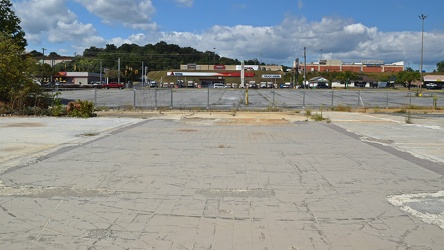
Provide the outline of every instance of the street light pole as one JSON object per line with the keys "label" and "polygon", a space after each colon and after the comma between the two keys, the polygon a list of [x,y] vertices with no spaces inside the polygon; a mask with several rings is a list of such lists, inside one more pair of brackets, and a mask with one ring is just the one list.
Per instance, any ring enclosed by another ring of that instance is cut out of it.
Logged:
{"label": "street light pole", "polygon": [[304,47],[304,77],[303,75],[304,80],[303,78],[304,83],[303,84],[305,90],[307,88],[306,83],[306,47]]}
{"label": "street light pole", "polygon": [[44,66],[45,60],[44,58],[45,54],[45,50],[47,49],[43,48],[42,49],[43,53],[42,60],[42,79],[41,84],[45,83],[44,82]]}
{"label": "street light pole", "polygon": [[214,50],[213,55],[213,67],[215,64],[215,52],[216,48],[213,48],[213,52]]}
{"label": "street light pole", "polygon": [[424,21],[427,17],[427,15],[422,14],[418,16],[422,21],[422,25],[421,46],[421,53],[420,70],[420,93],[422,93],[423,75],[423,69],[422,71],[423,63],[423,59],[424,41]]}

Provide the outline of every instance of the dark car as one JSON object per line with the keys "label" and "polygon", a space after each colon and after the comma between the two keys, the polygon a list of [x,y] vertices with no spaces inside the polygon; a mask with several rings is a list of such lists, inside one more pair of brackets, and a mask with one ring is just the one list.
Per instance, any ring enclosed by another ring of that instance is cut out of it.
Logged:
{"label": "dark car", "polygon": [[317,84],[316,88],[323,89],[329,89],[330,87],[328,84],[328,83],[321,82]]}

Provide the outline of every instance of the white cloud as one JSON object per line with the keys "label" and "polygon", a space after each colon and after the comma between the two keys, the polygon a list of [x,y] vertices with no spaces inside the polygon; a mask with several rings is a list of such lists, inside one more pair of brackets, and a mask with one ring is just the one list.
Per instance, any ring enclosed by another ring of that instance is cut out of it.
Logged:
{"label": "white cloud", "polygon": [[84,24],[78,21],[76,15],[66,7],[66,0],[48,0],[44,2],[37,0],[25,0],[23,1],[19,1],[14,4],[16,14],[22,20],[21,25],[25,32],[28,43],[40,44],[41,40],[46,40],[51,43],[64,43],[68,41],[72,43],[75,46],[82,45],[84,38],[95,36],[97,32],[91,24]]}
{"label": "white cloud", "polygon": [[179,6],[188,7],[192,7],[192,6],[194,2],[194,0],[175,0],[175,1]]}
{"label": "white cloud", "polygon": [[52,43],[60,43],[69,40],[73,40],[75,41],[80,40],[87,36],[95,34],[96,32],[92,25],[88,24],[84,25],[75,20],[70,23],[66,23],[60,20],[55,26],[50,29],[48,36],[48,41]]}
{"label": "white cloud", "polygon": [[[322,49],[323,58],[338,59],[348,62],[357,62],[368,59],[374,59],[383,60],[387,63],[398,61],[406,61],[417,62],[419,58],[421,38],[419,32],[380,32],[376,27],[367,27],[360,23],[354,23],[350,19],[330,18],[324,18],[318,22],[309,22],[304,18],[285,17],[281,24],[273,27],[258,27],[242,25],[232,26],[214,26],[210,29],[202,33],[180,32],[153,32],[146,35],[138,34],[124,39],[120,38],[112,40],[143,45],[163,41],[185,47],[189,46],[201,51],[211,51],[215,48],[218,55],[242,60],[262,57],[265,62],[290,65],[291,61],[296,57],[302,58],[303,48],[307,47],[307,56],[315,59],[319,58]],[[432,66],[442,60],[443,52],[440,48],[440,43],[444,38],[444,33],[425,34],[425,56]]]}
{"label": "white cloud", "polygon": [[88,0],[75,0],[84,6],[89,12],[101,18],[103,23],[110,24],[121,24],[126,27],[133,29],[152,30],[157,29],[157,24],[151,21],[151,17],[155,14],[155,9],[150,0],[98,0],[94,1]]}
{"label": "white cloud", "polygon": [[19,1],[14,4],[14,8],[17,15],[21,20],[21,27],[28,33],[32,35],[47,31],[53,27],[56,26],[59,21],[67,22],[72,21],[76,18],[75,14],[65,7],[66,1],[64,0],[49,0],[45,1],[33,0],[25,0],[23,1]]}
{"label": "white cloud", "polygon": [[[398,61],[407,61],[417,65],[420,59],[421,37],[421,32],[381,32],[375,27],[368,27],[351,19],[346,19],[338,17],[324,17],[317,21],[309,21],[305,18],[297,18],[293,16],[286,16],[279,25],[258,27],[247,25],[225,26],[215,25],[202,32],[197,33],[189,32],[163,32],[157,31],[157,24],[150,19],[156,12],[151,0],[99,0],[95,1],[83,0],[75,0],[84,6],[91,13],[101,18],[102,22],[111,25],[121,25],[142,31],[123,37],[118,36],[106,40],[102,37],[98,28],[89,23],[82,23],[74,13],[66,7],[67,0],[18,0],[14,5],[15,12],[22,20],[21,25],[24,29],[29,43],[37,43],[45,39],[53,43],[61,43],[66,44],[63,49],[75,48],[77,53],[81,53],[84,49],[92,46],[101,47],[108,43],[118,46],[124,43],[133,43],[143,46],[150,43],[154,44],[161,41],[185,47],[191,47],[201,51],[211,51],[215,48],[218,55],[242,60],[246,59],[261,58],[264,62],[290,65],[295,57],[303,58],[303,48],[307,47],[307,59],[318,59],[322,50],[323,58],[339,59],[348,62],[357,62],[367,59],[374,59],[383,60],[387,63]],[[424,39],[424,63],[433,66],[443,58],[442,41],[444,37],[444,32],[426,32]],[[192,5],[194,1],[175,1],[183,6]],[[303,7],[302,0],[298,0],[298,6]]]}

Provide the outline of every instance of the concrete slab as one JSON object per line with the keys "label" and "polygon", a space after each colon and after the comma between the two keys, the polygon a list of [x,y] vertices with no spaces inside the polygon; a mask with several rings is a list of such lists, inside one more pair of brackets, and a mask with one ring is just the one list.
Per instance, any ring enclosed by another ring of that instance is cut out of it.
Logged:
{"label": "concrete slab", "polygon": [[[331,123],[306,122],[304,114],[203,114],[147,115],[144,119],[112,118],[76,119],[14,118],[0,119],[1,148],[10,148],[12,144],[30,142],[29,151],[11,150],[16,156],[2,158],[0,178],[0,247],[4,249],[28,248],[143,249],[325,249],[333,248],[340,249],[440,249],[444,243],[442,235],[443,165],[438,151],[422,150],[426,142],[442,147],[442,120],[434,119],[417,121],[414,126],[402,122],[403,117],[378,114],[333,113],[322,114],[331,119]],[[28,160],[20,160],[20,152],[27,152]]]}

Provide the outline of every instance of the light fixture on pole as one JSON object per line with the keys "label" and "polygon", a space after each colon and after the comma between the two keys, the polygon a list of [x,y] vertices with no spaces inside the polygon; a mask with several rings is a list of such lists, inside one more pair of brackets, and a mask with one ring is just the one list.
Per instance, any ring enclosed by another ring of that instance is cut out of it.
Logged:
{"label": "light fixture on pole", "polygon": [[427,17],[427,15],[422,14],[418,16],[422,21],[421,46],[421,53],[420,70],[420,93],[422,93],[423,75],[423,68],[422,70],[423,64],[423,59],[424,41],[424,21]]}
{"label": "light fixture on pole", "polygon": [[215,52],[216,48],[213,48],[213,65],[215,65]]}

